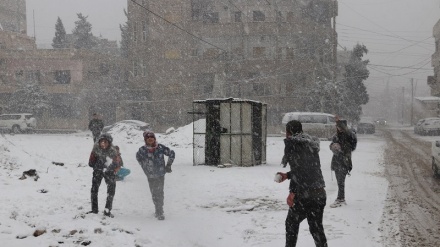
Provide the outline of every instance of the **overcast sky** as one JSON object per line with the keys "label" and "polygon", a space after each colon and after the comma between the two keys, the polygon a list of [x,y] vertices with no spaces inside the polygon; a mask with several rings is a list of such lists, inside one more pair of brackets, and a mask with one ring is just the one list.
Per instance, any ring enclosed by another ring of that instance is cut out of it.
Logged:
{"label": "overcast sky", "polygon": [[[373,66],[370,66],[371,75],[366,84],[372,98],[384,89],[384,85],[389,82],[391,87],[406,87],[407,92],[410,92],[410,79],[414,77],[414,82],[416,95],[429,95],[429,89],[426,83],[427,76],[433,74],[430,60],[435,48],[432,30],[434,25],[440,18],[440,0],[339,0],[339,14],[337,18],[337,30],[339,37],[339,49],[345,48],[350,49],[358,42],[366,45],[369,50],[368,58]],[[35,31],[38,45],[50,44],[54,35],[54,26],[58,15],[62,20],[67,32],[71,32],[77,19],[76,13],[82,13],[89,16],[89,20],[93,26],[93,33],[114,40],[120,40],[119,24],[123,23],[127,20],[122,10],[127,7],[127,0],[27,0],[28,26],[28,32],[29,36],[34,36],[33,19],[33,13],[35,13]],[[412,69],[398,68],[400,67],[408,67]]]}

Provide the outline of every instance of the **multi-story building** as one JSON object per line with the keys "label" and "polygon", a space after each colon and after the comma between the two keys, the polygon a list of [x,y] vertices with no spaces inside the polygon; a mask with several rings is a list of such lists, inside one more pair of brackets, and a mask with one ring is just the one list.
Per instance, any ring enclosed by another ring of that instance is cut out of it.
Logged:
{"label": "multi-story building", "polygon": [[26,0],[2,0],[0,3],[0,30],[13,32],[20,33],[26,35],[27,31],[26,14]]}
{"label": "multi-story building", "polygon": [[435,25],[433,28],[433,35],[435,39],[435,52],[432,56],[431,61],[431,65],[434,69],[434,76],[429,76],[427,82],[431,89],[431,95],[434,96],[440,97],[440,19]]}
{"label": "multi-story building", "polygon": [[191,107],[192,101],[197,99],[232,97],[262,101],[268,104],[268,127],[280,125],[282,112],[304,109],[303,98],[308,89],[319,79],[333,79],[336,69],[336,33],[334,27],[334,21],[337,14],[337,0],[296,0],[292,1],[278,0],[225,1],[215,0],[173,0],[155,1],[145,0],[133,2],[128,0],[128,12],[129,26],[132,34],[129,57],[131,66],[130,81],[132,88],[138,92],[139,98],[132,103],[142,107],[127,107],[136,111],[135,115],[146,116],[146,120],[157,128],[188,122],[193,117],[187,114]]}

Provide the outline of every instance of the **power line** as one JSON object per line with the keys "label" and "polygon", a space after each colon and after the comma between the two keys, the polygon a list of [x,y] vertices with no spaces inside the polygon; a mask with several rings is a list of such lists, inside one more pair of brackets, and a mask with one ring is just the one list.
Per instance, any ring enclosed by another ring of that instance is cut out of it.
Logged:
{"label": "power line", "polygon": [[130,0],[130,1],[144,9],[153,15],[161,19],[171,25],[182,31],[195,38],[201,41],[218,49],[224,52],[228,52],[227,51],[205,40],[184,29],[176,24],[169,21],[163,17],[159,15],[142,5],[138,3],[134,0]]}

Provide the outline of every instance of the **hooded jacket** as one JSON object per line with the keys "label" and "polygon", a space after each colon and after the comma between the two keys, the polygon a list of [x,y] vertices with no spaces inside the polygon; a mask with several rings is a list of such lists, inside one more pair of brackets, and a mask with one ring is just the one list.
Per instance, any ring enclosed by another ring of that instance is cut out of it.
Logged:
{"label": "hooded jacket", "polygon": [[357,144],[357,138],[355,133],[351,130],[347,128],[342,128],[342,131],[336,133],[332,138],[332,142],[330,145],[330,150],[333,143],[337,143],[341,146],[341,151],[333,154],[331,165],[331,170],[342,169],[346,169],[350,172],[352,169],[352,158],[351,160],[352,153],[355,149]]}
{"label": "hooded jacket", "polygon": [[291,179],[289,188],[290,192],[304,194],[310,191],[325,188],[325,183],[322,174],[319,155],[320,147],[320,142],[318,138],[309,135],[301,132],[284,139],[285,147],[284,153],[286,161],[289,163],[291,170],[287,174],[288,178]]}

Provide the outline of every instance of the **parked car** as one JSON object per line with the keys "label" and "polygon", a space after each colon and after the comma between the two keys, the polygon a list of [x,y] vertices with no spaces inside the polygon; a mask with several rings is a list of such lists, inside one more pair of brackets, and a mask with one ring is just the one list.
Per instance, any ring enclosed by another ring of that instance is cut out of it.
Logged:
{"label": "parked car", "polygon": [[375,120],[376,125],[387,125],[387,122],[385,118],[379,118]]}
{"label": "parked car", "polygon": [[367,122],[359,122],[357,125],[357,131],[355,131],[359,134],[374,134],[375,132],[375,125],[373,123]]}
{"label": "parked car", "polygon": [[31,113],[12,113],[10,114],[4,114],[0,115],[0,129],[5,129],[14,133],[20,133],[24,131],[33,131],[36,127],[36,120]]}
{"label": "parked car", "polygon": [[432,168],[435,176],[440,176],[440,141],[437,140],[432,142],[432,147],[431,151],[432,157]]}
{"label": "parked car", "polygon": [[151,130],[151,128],[149,124],[141,121],[135,120],[123,120],[107,126],[106,126],[103,128],[102,133],[106,133],[110,131],[118,131],[118,132],[124,129],[134,129],[143,131],[147,130]]}
{"label": "parked car", "polygon": [[414,133],[420,135],[440,135],[440,118],[425,118],[419,120],[414,127]]}

